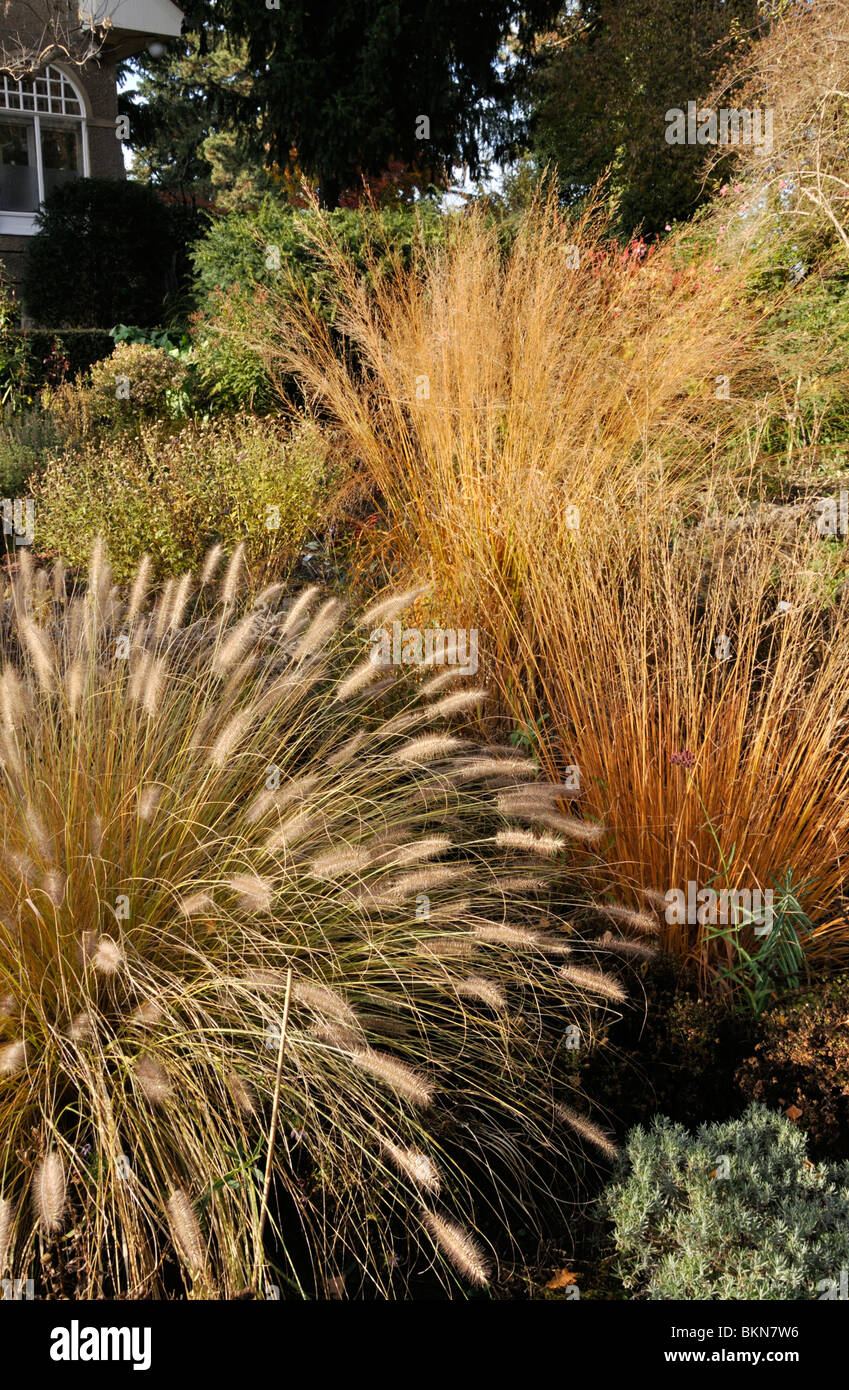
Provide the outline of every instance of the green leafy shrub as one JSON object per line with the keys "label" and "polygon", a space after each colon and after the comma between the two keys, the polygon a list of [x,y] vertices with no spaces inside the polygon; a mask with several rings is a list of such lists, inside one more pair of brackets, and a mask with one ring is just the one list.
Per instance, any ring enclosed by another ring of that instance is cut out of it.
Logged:
{"label": "green leafy shrub", "polygon": [[10,288],[0,275],[0,406],[5,414],[30,404],[29,385],[29,364],[27,348],[20,335],[19,324],[19,310]]}
{"label": "green leafy shrub", "polygon": [[[280,283],[281,274],[289,274],[306,286],[311,297],[321,297],[332,278],[309,240],[308,225],[315,213],[266,197],[254,213],[234,213],[213,221],[203,237],[192,247],[196,307],[211,313],[216,311],[218,294],[238,285],[271,287]],[[414,209],[390,208],[363,211],[347,209],[335,209],[326,214],[340,248],[353,255],[364,275],[370,271],[366,250],[376,252],[378,266],[387,266],[397,257],[405,266],[410,263],[414,244],[421,241],[430,246],[444,238],[452,218],[441,214],[434,203],[425,200]]]}
{"label": "green leafy shrub", "polygon": [[849,1153],[849,975],[844,974],[835,979],[818,983],[815,989],[800,1000],[784,1002],[764,1014],[752,1054],[742,1063],[736,1074],[736,1084],[747,1099],[798,1113],[796,1122],[807,1132],[813,1152],[822,1157],[843,1157]]}
{"label": "green leafy shrub", "polygon": [[[260,353],[249,346],[257,298],[283,283],[304,291],[330,322],[333,318],[332,275],[310,241],[309,228],[314,211],[295,208],[267,196],[255,212],[234,214],[215,220],[193,249],[195,298],[198,308],[192,327],[200,397],[212,409],[267,409],[273,398],[272,385]],[[339,208],[326,214],[337,245],[352,255],[362,275],[369,279],[396,264],[409,265],[416,240],[432,244],[444,237],[451,221],[426,200],[416,209],[388,208],[360,211]]]}
{"label": "green leafy shrub", "polygon": [[117,574],[124,579],[147,552],[160,570],[182,569],[198,561],[209,546],[220,539],[232,544],[244,540],[251,563],[266,561],[285,569],[295,563],[304,540],[320,522],[329,476],[327,441],[316,425],[306,422],[291,432],[278,421],[243,416],[190,423],[169,435],[161,427],[142,426],[138,437],[88,438],[77,448],[56,453],[49,460],[36,487],[36,544],[42,552],[57,553],[71,566],[83,565],[96,535],[107,537]]}
{"label": "green leafy shrub", "polygon": [[187,367],[163,348],[141,343],[118,342],[111,356],[92,367],[89,376],[91,403],[95,415],[113,423],[124,424],[134,421],[176,416],[185,411]]}
{"label": "green leafy shrub", "polygon": [[48,411],[36,406],[16,414],[6,413],[0,423],[0,497],[19,497],[24,494],[31,476],[60,441],[60,432],[56,420]]}
{"label": "green leafy shrub", "polygon": [[808,1161],[805,1136],[781,1115],[754,1104],[738,1119],[702,1125],[694,1135],[665,1117],[657,1117],[649,1130],[639,1126],[630,1133],[617,1178],[605,1194],[604,1205],[614,1225],[613,1236],[621,1278],[634,1297],[655,1300],[817,1300],[827,1289],[824,1280],[839,1285],[841,1271],[849,1267],[849,1164],[814,1164]]}
{"label": "green leafy shrub", "polygon": [[82,179],[62,184],[51,192],[38,215],[40,231],[29,240],[22,293],[30,314],[39,323],[51,328],[71,327],[109,329],[121,321],[147,326],[161,322],[167,299],[180,289],[173,269],[189,232],[151,188],[124,180]]}

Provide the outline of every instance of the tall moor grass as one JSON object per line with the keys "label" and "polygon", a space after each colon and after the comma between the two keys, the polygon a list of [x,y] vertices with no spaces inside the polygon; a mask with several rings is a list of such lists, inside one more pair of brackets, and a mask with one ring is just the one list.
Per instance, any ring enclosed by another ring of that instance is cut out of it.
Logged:
{"label": "tall moor grass", "polygon": [[[314,215],[308,232],[334,274],[336,331],[345,334],[345,353],[305,299],[283,292],[258,321],[256,341],[279,372],[295,374],[316,406],[341,426],[385,510],[384,563],[430,579],[444,621],[479,628],[488,677],[500,693],[502,714],[524,725],[550,773],[578,764],[584,806],[612,827],[611,856],[633,887],[633,906],[684,885],[767,889],[788,871],[807,885],[806,906],[818,923],[817,949],[845,933],[839,921],[847,843],[845,735],[847,642],[844,621],[831,610],[827,575],[841,569],[839,546],[820,537],[810,516],[792,534],[742,521],[758,504],[758,428],[773,384],[757,350],[758,309],[746,291],[758,256],[743,226],[718,247],[702,234],[698,245],[675,234],[659,249],[613,247],[596,210],[568,222],[549,201],[532,207],[509,247],[480,210],[458,219],[446,250],[422,251],[411,271],[362,281]],[[698,924],[664,926],[664,941],[713,974],[733,956],[734,942],[709,939]],[[692,768],[670,760],[685,752]]]}

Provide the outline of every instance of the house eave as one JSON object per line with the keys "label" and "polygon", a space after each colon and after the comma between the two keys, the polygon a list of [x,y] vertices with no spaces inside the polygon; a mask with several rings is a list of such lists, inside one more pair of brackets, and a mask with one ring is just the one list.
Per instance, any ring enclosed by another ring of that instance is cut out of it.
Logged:
{"label": "house eave", "polygon": [[142,50],[152,41],[167,41],[180,36],[184,14],[172,0],[79,0],[80,16],[91,19],[95,25],[106,21],[108,26],[103,50],[115,59],[125,58]]}

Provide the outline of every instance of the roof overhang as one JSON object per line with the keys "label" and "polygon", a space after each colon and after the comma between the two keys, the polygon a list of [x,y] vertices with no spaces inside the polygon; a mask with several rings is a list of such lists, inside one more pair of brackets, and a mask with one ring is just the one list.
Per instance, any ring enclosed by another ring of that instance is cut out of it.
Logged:
{"label": "roof overhang", "polygon": [[184,15],[182,11],[170,0],[79,0],[80,18],[91,18],[96,25],[108,19],[109,27],[104,47],[110,58],[121,59],[143,50],[151,41],[161,41],[180,37]]}

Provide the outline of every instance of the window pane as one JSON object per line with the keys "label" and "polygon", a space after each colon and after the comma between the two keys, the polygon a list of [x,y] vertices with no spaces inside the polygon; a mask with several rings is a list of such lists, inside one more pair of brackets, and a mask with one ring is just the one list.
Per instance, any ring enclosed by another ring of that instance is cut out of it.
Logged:
{"label": "window pane", "polygon": [[35,211],[39,205],[33,129],[23,123],[0,123],[0,208],[4,211]]}
{"label": "window pane", "polygon": [[45,197],[56,186],[78,177],[80,172],[79,132],[73,127],[53,127],[41,122],[41,142],[44,188]]}

